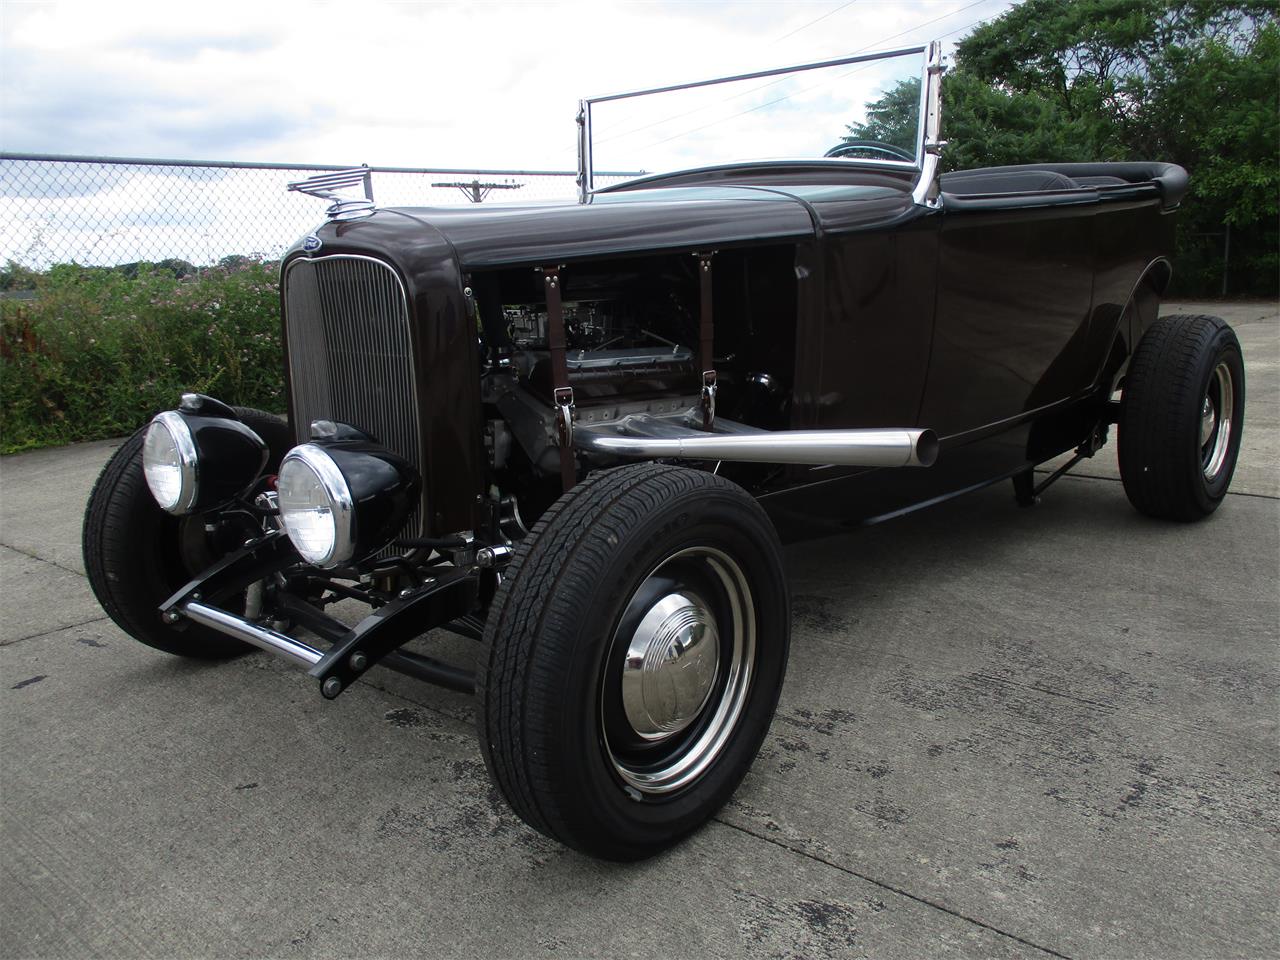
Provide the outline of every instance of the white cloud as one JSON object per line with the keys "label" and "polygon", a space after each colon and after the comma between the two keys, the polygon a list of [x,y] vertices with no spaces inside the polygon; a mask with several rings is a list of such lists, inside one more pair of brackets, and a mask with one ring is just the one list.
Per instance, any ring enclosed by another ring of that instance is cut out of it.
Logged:
{"label": "white cloud", "polygon": [[[808,0],[600,2],[272,2],[24,2],[0,0],[0,150],[52,154],[483,169],[573,169],[576,165],[575,113],[579,98],[919,44],[937,36],[957,40],[974,22],[1000,14],[1013,0]],[[230,253],[277,253],[317,221],[321,204],[282,188],[297,172],[0,162],[0,254],[37,267],[58,260],[105,263],[176,256],[204,264]],[[601,151],[596,168],[649,168],[736,157],[820,152],[833,142],[872,92],[865,73],[840,84],[779,86],[811,109],[801,114],[770,105],[700,132],[697,154],[673,150],[678,141],[651,155]],[[429,186],[456,178],[379,173],[374,188],[382,205],[465,203],[460,191]],[[488,202],[569,199],[574,188],[570,178],[524,178],[521,189],[494,194]],[[736,111],[718,87],[710,96],[720,112],[689,116],[689,126]],[[742,99],[753,106],[766,103],[772,88]],[[652,134],[682,131],[680,124]]]}
{"label": "white cloud", "polygon": [[1000,13],[1010,0],[934,0],[930,2],[762,2],[299,3],[5,3],[0,21],[0,146],[9,151],[418,166],[567,168],[575,164],[573,117],[578,97],[837,56],[868,47],[914,44]]}

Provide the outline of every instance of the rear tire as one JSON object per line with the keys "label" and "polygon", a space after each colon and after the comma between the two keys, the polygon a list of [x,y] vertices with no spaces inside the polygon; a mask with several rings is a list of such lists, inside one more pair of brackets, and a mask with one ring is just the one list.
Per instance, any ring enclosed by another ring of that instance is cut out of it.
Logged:
{"label": "rear tire", "polygon": [[[162,510],[151,495],[143,474],[141,455],[146,427],[129,438],[110,458],[96,482],[87,503],[82,532],[83,559],[90,586],[105,611],[121,629],[143,643],[172,654],[209,660],[232,656],[250,648],[216,631],[188,623],[181,631],[161,621],[158,608],[163,601],[215,559],[204,542],[204,518],[199,515],[176,517]],[[251,408],[235,408],[242,421],[260,435],[270,449],[267,472],[274,472],[293,441],[284,420]]]}
{"label": "rear tire", "polygon": [[1215,511],[1227,493],[1239,453],[1243,422],[1245,383],[1241,348],[1233,329],[1217,316],[1186,316],[1157,319],[1139,343],[1124,382],[1119,424],[1118,455],[1123,486],[1130,501],[1138,511],[1153,517],[1186,521],[1199,520]]}
{"label": "rear tire", "polygon": [[478,725],[485,762],[495,783],[518,815],[537,830],[584,853],[618,861],[651,856],[701,825],[727,801],[747,772],[767,732],[783,682],[790,632],[789,600],[776,531],[758,504],[742,488],[702,471],[642,463],[594,475],[557,500],[520,545],[495,598],[484,630],[488,654],[477,675]]}

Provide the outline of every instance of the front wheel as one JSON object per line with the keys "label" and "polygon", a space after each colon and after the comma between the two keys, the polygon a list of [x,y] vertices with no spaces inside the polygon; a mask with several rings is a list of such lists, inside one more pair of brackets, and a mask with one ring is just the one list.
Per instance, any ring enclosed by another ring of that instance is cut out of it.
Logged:
{"label": "front wheel", "polygon": [[[158,606],[176,590],[245,539],[209,534],[209,516],[197,514],[176,517],[162,510],[150,493],[143,474],[142,451],[146,430],[145,426],[128,439],[111,457],[96,482],[87,503],[82,530],[83,559],[90,586],[105,611],[121,629],[142,643],[172,654],[203,659],[230,657],[251,648],[214,630],[191,624],[181,629],[162,622]],[[251,408],[235,408],[238,416],[266,442],[270,451],[267,471],[274,472],[293,441],[287,424],[279,418]]]}
{"label": "front wheel", "polygon": [[1149,516],[1187,521],[1199,519],[1213,513],[1225,497],[1235,468],[1241,442],[1245,394],[1244,369],[1240,344],[1232,328],[1219,318],[1210,316],[1164,317],[1153,324],[1137,347],[1124,382],[1120,420],[1118,458],[1124,489],[1134,508]]}
{"label": "front wheel", "polygon": [[489,772],[515,811],[534,828],[587,854],[629,861],[653,854],[696,828],[719,809],[741,782],[766,733],[781,690],[789,642],[789,600],[776,533],[760,506],[741,488],[706,472],[644,463],[597,474],[561,497],[521,545],[494,600],[484,636],[490,650],[477,679],[479,735]]}

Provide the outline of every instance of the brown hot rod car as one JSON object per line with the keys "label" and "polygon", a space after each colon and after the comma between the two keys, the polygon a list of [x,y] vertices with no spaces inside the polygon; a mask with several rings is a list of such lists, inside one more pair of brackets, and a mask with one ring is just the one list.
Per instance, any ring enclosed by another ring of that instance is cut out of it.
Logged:
{"label": "brown hot rod car", "polygon": [[[495,784],[530,826],[592,855],[629,860],[651,854],[702,824],[736,789],[765,737],[783,682],[791,620],[780,543],[886,518],[1006,479],[1024,504],[1039,494],[1032,468],[1068,452],[1091,457],[1117,424],[1123,488],[1138,511],[1183,522],[1207,516],[1223,501],[1240,445],[1244,384],[1240,345],[1216,317],[1156,318],[1168,281],[1173,214],[1188,183],[1182,168],[1160,163],[1049,164],[939,173],[941,55],[936,45],[584,101],[579,116],[580,203],[376,209],[366,169],[321,175],[293,187],[333,200],[328,221],[286,254],[281,279],[289,420],[189,393],[118,449],[91,494],[84,525],[85,564],[99,601],[123,631],[167,653],[216,659],[258,647],[301,665],[331,699],[377,665],[476,695],[481,748]],[[909,142],[868,141],[775,113],[806,102],[821,121],[833,88],[905,64],[921,89]],[[595,158],[619,137],[652,135],[658,171],[596,190]],[[662,150],[664,122],[709,149],[769,154],[795,133],[799,158],[700,163]],[[476,674],[404,647],[435,627],[482,643]],[[353,627],[325,611],[341,599],[366,603],[370,613]],[[729,120],[757,125],[739,140],[718,136]],[[629,126],[604,114],[640,105]]]}

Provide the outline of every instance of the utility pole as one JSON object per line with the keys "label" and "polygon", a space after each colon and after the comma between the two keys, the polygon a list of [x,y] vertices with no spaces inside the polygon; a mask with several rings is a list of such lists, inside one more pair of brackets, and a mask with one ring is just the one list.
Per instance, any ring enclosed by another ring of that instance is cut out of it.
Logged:
{"label": "utility pole", "polygon": [[519,189],[524,185],[512,182],[481,182],[477,179],[469,182],[444,182],[431,184],[432,187],[445,188],[456,188],[460,190],[474,203],[481,203],[492,190]]}

